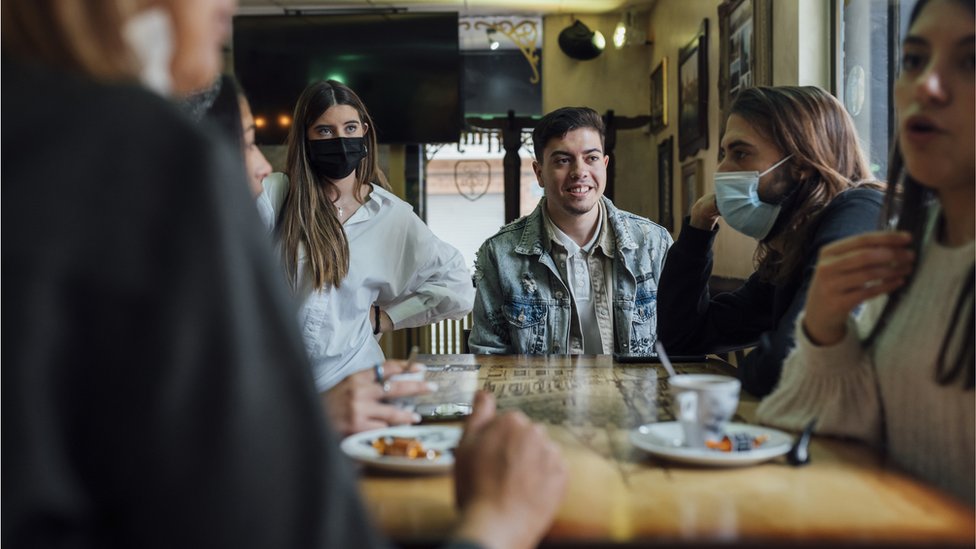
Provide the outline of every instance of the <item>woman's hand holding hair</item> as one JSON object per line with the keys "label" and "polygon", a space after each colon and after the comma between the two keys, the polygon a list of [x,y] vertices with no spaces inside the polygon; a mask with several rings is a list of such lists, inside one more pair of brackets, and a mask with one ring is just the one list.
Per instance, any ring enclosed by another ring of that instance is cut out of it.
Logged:
{"label": "woman's hand holding hair", "polygon": [[384,400],[414,396],[429,393],[435,388],[429,383],[422,380],[391,380],[391,376],[404,373],[423,372],[423,365],[400,360],[388,360],[383,363],[382,368],[384,382],[377,381],[374,369],[368,369],[349,375],[323,394],[323,405],[333,426],[342,436],[392,425],[418,423],[421,418],[412,411],[405,410]]}
{"label": "woman's hand holding hair", "polygon": [[495,400],[489,393],[479,392],[475,397],[472,415],[468,419],[464,434],[456,450],[455,485],[457,502],[463,516],[456,538],[477,542],[488,548],[526,548],[536,546],[548,530],[562,499],[567,478],[567,467],[559,449],[541,425],[532,423],[522,412],[495,413]]}
{"label": "woman's hand holding hair", "polygon": [[867,233],[839,240],[821,248],[815,272],[808,292],[803,323],[803,328],[808,338],[817,345],[834,345],[846,336],[848,318],[852,310],[866,300],[888,293],[904,284],[914,265],[915,253],[910,249],[911,235],[905,232],[886,232],[880,231]]}
{"label": "woman's hand holding hair", "polygon": [[714,229],[718,219],[721,215],[717,207],[716,197],[714,193],[708,193],[696,201],[692,207],[690,215],[690,225],[698,229],[710,231]]}

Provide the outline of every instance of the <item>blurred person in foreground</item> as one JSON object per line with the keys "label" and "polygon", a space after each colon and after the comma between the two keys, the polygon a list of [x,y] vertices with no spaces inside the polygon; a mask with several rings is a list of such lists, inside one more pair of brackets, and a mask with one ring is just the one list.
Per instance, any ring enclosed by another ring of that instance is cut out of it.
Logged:
{"label": "blurred person in foreground", "polygon": [[[796,429],[817,417],[817,433],[855,437],[882,449],[895,464],[973,505],[976,495],[976,416],[974,344],[974,267],[976,227],[976,23],[973,0],[921,0],[912,11],[893,94],[898,124],[893,150],[883,223],[894,230],[870,233],[834,242],[821,250],[806,305],[795,327],[797,347],[785,362],[779,387],[758,406],[757,417],[765,423]],[[860,316],[851,315],[853,308],[864,302]]]}
{"label": "blurred person in foreground", "polygon": [[[365,547],[383,545],[362,511],[352,473],[326,424],[294,322],[294,311],[248,193],[239,156],[158,94],[183,94],[208,86],[219,72],[221,51],[236,4],[231,0],[176,0],[148,2],[125,0],[15,0],[2,3],[3,99],[9,109],[2,121],[4,219],[11,225],[3,240],[5,341],[2,404],[3,477],[2,538],[5,547]],[[556,511],[566,477],[564,461],[542,430],[518,413],[495,416],[493,399],[481,393],[457,453],[456,480],[461,516],[456,542],[496,547],[528,547],[540,541]]]}

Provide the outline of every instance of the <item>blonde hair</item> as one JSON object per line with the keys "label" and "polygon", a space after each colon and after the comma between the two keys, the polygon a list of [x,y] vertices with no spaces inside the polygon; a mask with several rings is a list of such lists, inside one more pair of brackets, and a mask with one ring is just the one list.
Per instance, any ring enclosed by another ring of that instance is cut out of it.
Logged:
{"label": "blonde hair", "polygon": [[365,136],[367,155],[356,169],[356,183],[353,190],[357,201],[362,202],[362,187],[373,182],[387,190],[391,189],[378,164],[376,129],[362,101],[351,89],[335,80],[313,82],[304,90],[297,103],[293,115],[293,123],[288,136],[287,171],[289,178],[289,185],[278,226],[285,268],[290,280],[297,281],[298,251],[304,245],[313,288],[338,287],[349,271],[349,252],[347,239],[335,206],[329,198],[329,188],[335,184],[316,173],[309,161],[307,130],[328,108],[337,105],[348,105],[356,110],[361,121],[368,126]]}
{"label": "blonde hair", "polygon": [[105,80],[135,81],[139,69],[136,59],[123,38],[122,33],[123,23],[145,3],[137,0],[3,0],[0,14],[2,33],[0,40],[5,55],[32,60]]}

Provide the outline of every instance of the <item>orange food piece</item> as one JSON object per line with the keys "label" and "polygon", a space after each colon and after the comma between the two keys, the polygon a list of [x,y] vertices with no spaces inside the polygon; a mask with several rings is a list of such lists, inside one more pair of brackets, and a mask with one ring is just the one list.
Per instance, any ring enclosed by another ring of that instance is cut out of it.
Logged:
{"label": "orange food piece", "polygon": [[440,453],[435,450],[426,450],[418,439],[409,437],[382,437],[374,440],[372,445],[381,455],[395,457],[405,457],[411,459],[435,459]]}
{"label": "orange food piece", "polygon": [[730,452],[732,448],[732,444],[730,438],[726,436],[720,441],[711,441],[709,440],[705,441],[706,447],[710,449],[715,450],[726,452]]}
{"label": "orange food piece", "polygon": [[[729,436],[724,436],[722,440],[718,441],[706,441],[705,444],[708,449],[725,452],[729,452],[733,451],[733,442]],[[769,435],[763,434],[752,438],[749,442],[752,449],[759,447],[769,439]],[[741,445],[738,450],[742,450]]]}

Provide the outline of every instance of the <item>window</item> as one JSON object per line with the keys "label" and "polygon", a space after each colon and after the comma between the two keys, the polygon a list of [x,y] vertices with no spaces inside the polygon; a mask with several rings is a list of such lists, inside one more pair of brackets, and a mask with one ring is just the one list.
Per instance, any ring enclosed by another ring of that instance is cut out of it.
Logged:
{"label": "window", "polygon": [[[497,133],[493,132],[466,133],[460,146],[454,144],[427,146],[427,221],[433,233],[461,251],[469,268],[473,268],[475,253],[485,240],[495,234],[504,223],[503,160],[504,153]],[[520,149],[521,167],[520,216],[532,212],[543,192],[536,183],[532,167],[532,152],[524,145]]]}
{"label": "window", "polygon": [[835,5],[837,36],[835,43],[837,47],[836,73],[838,95],[853,118],[862,146],[867,154],[874,177],[880,180],[886,179],[890,139],[893,137],[895,124],[891,90],[897,71],[901,38],[915,0],[837,0]]}

